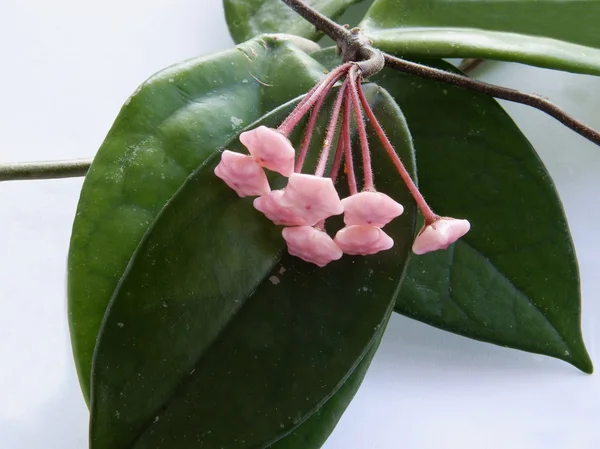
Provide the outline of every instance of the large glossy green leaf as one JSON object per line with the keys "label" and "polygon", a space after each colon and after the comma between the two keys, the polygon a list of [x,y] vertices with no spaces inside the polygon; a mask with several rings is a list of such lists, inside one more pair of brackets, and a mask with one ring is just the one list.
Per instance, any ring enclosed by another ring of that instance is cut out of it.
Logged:
{"label": "large glossy green leaf", "polygon": [[[476,339],[555,357],[566,361],[586,372],[592,372],[592,365],[583,342],[580,327],[580,292],[578,266],[564,211],[550,176],[533,148],[508,115],[493,98],[430,81],[416,78],[386,69],[372,79],[390,92],[405,114],[414,139],[420,189],[438,214],[470,219],[472,230],[448,250],[421,256],[412,256],[396,307],[397,312],[440,328]],[[329,67],[337,62],[331,49],[313,56]],[[438,62],[434,66],[453,71],[449,64]]]}
{"label": "large glossy green leaf", "polygon": [[[212,173],[220,154],[212,155],[195,171],[164,208],[136,250],[107,310],[94,356],[92,376],[91,449],[178,447],[237,448],[265,447],[280,440],[304,422],[319,432],[329,431],[351,398],[363,375],[356,369],[379,338],[394,305],[414,229],[415,208],[407,191],[388,162],[386,154],[371,135],[374,167],[378,188],[407,205],[403,215],[385,228],[397,240],[393,249],[370,257],[346,257],[321,269],[286,254],[279,230],[253,208],[251,198],[241,199]],[[412,143],[402,115],[389,95],[372,84],[365,91],[402,157],[413,171]],[[259,123],[272,126],[280,122],[290,109],[284,106]],[[305,421],[326,406],[332,407],[322,429],[318,421]],[[331,232],[342,225],[339,218],[328,224]],[[227,148],[244,151],[236,139]],[[313,154],[317,156],[321,139],[314,140]],[[323,138],[325,116],[316,131]],[[319,447],[323,441],[317,438],[307,449]],[[333,395],[343,386],[347,388],[342,397]],[[298,143],[301,136],[297,132],[291,140]]]}
{"label": "large glossy green leaf", "polygon": [[[303,19],[280,0],[223,0],[226,20],[231,35],[236,43],[244,41],[263,33],[277,33],[282,32],[296,35],[316,40],[318,34],[314,26]],[[373,0],[307,0],[306,3],[328,17],[336,19],[351,5],[359,3],[372,3]]]}
{"label": "large glossy green leaf", "polygon": [[510,61],[580,73],[600,75],[600,35],[597,31],[600,14],[600,2],[595,0],[381,0],[375,0],[360,26],[379,48],[405,56],[438,57],[470,57]]}
{"label": "large glossy green leaf", "polygon": [[378,340],[373,344],[366,355],[353,372],[335,394],[312,415],[292,432],[273,444],[267,449],[301,449],[320,448],[330,435],[361,384],[374,355],[378,348],[385,329],[382,327],[379,331]]}
{"label": "large glossy green leaf", "polygon": [[322,76],[322,67],[283,36],[265,36],[239,46],[232,50],[178,64],[155,75],[143,84],[125,104],[96,156],[84,183],[74,224],[69,254],[68,271],[69,318],[74,356],[84,396],[88,398],[91,361],[98,330],[107,305],[130,257],[142,236],[165,203],[198,165],[231,137],[272,109],[305,92]]}

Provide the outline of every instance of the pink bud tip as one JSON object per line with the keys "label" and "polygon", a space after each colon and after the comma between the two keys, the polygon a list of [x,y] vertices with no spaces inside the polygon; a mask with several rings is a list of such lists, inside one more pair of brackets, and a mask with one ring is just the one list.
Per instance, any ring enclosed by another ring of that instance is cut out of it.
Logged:
{"label": "pink bud tip", "polygon": [[344,209],[344,222],[347,226],[354,225],[370,225],[378,227],[383,227],[395,218],[403,213],[403,206],[385,194],[378,192],[365,191],[343,199],[342,202]]}
{"label": "pink bud tip", "polygon": [[227,150],[222,153],[221,161],[215,168],[214,173],[220,178],[241,197],[249,196],[264,195],[270,193],[270,187],[264,170],[249,156]]}
{"label": "pink bud tip", "polygon": [[281,204],[291,210],[296,216],[301,218],[310,226],[333,215],[338,215],[342,213],[344,209],[341,201],[331,179],[312,175],[295,173],[290,176],[288,184],[281,198]]}
{"label": "pink bud tip", "polygon": [[282,230],[283,237],[286,241],[289,253],[306,261],[317,265],[323,267],[332,261],[340,259],[343,253],[330,236],[323,231],[314,228],[310,226],[302,226],[298,227],[287,227]]}
{"label": "pink bud tip", "polygon": [[350,255],[370,255],[384,250],[388,250],[392,247],[394,243],[393,239],[378,227],[370,225],[352,225],[341,229],[335,236],[334,241],[343,252]]}
{"label": "pink bud tip", "polygon": [[247,147],[254,160],[267,169],[277,172],[285,176],[290,176],[294,171],[294,165],[295,151],[291,143],[285,136],[274,129],[264,126],[260,126],[252,130],[241,133],[239,139],[242,144]]}
{"label": "pink bud tip", "polygon": [[299,226],[306,225],[306,222],[296,215],[289,209],[281,205],[281,198],[283,194],[283,190],[273,190],[269,194],[256,198],[253,203],[254,207],[277,225],[292,226]]}
{"label": "pink bud tip", "polygon": [[469,221],[462,219],[457,219],[448,217],[444,217],[427,226],[422,229],[414,241],[412,249],[415,254],[420,255],[441,249],[445,249],[451,244],[455,242],[469,231],[470,227]]}

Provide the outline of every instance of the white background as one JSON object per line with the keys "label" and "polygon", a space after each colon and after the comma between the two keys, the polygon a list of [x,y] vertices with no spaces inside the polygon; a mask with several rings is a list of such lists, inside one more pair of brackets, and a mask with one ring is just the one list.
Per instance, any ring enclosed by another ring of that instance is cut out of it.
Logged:
{"label": "white background", "polygon": [[[94,2],[77,0],[1,0],[0,9],[0,162],[92,157],[125,99],[150,74],[180,60],[231,46],[219,0],[107,0]],[[329,449],[600,449],[600,375],[586,376],[563,362],[471,341],[395,315],[359,393],[324,448]],[[66,315],[65,268],[70,232],[82,179],[0,183],[0,449],[85,449],[87,445],[87,410],[81,396],[71,356]],[[600,311],[600,241],[598,237],[600,185],[600,150],[539,112],[515,105],[505,105],[539,151],[556,182],[567,211],[580,262],[583,294],[583,333],[592,358],[600,367],[600,336],[597,324]],[[486,79],[548,96],[580,119],[600,130],[600,79],[493,62],[480,75]]]}

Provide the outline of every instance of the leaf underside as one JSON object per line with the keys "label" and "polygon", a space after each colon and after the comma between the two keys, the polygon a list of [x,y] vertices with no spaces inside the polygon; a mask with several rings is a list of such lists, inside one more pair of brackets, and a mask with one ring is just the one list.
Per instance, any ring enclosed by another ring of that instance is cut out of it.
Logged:
{"label": "leaf underside", "polygon": [[[287,33],[315,40],[320,35],[313,25],[303,19],[295,12],[279,0],[223,0],[226,21],[231,35],[236,43],[242,42],[264,33]],[[351,6],[358,3],[365,3],[365,0],[309,0],[305,2],[327,17],[335,19]],[[371,0],[366,3],[371,3]]]}
{"label": "leaf underside", "polygon": [[359,26],[377,47],[404,57],[445,58],[477,58],[519,62],[531,65],[579,73],[600,75],[600,35],[597,31],[597,19],[600,15],[600,2],[593,0],[570,1],[559,0],[376,0]]}

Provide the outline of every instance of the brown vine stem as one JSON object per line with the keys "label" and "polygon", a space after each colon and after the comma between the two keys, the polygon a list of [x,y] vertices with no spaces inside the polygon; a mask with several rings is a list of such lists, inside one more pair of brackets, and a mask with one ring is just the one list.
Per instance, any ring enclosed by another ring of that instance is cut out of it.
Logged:
{"label": "brown vine stem", "polygon": [[[592,128],[577,120],[555,104],[537,95],[520,92],[520,91],[475,80],[468,77],[412,62],[384,53],[385,61],[385,67],[415,76],[448,84],[501,99],[530,106],[544,112],[557,120],[561,123],[597,145],[600,145],[600,133]],[[287,5],[308,21],[335,41],[340,49],[345,60],[345,49],[350,47],[355,55],[361,56],[368,53],[356,50],[357,40],[355,34],[324,16],[301,0],[281,0]],[[367,54],[372,54],[374,49],[363,41],[360,44],[372,50]]]}
{"label": "brown vine stem", "polygon": [[77,159],[79,160],[61,161],[35,162],[27,162],[4,164],[0,164],[0,181],[64,178],[85,176],[89,169],[92,159]]}

